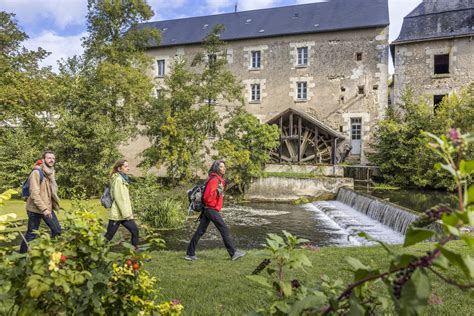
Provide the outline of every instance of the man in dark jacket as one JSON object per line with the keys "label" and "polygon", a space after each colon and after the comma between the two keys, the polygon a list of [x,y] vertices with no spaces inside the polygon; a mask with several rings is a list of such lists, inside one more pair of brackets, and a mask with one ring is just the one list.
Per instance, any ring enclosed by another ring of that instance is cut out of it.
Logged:
{"label": "man in dark jacket", "polygon": [[236,250],[230,237],[228,228],[220,214],[223,205],[225,182],[223,178],[225,174],[226,169],[224,161],[220,160],[216,160],[212,165],[209,171],[209,175],[203,197],[204,206],[205,206],[200,218],[200,223],[188,246],[185,258],[186,260],[193,261],[198,259],[195,255],[195,250],[199,239],[203,236],[211,221],[214,224],[221,234],[224,244],[232,260],[236,260],[245,255],[245,251]]}

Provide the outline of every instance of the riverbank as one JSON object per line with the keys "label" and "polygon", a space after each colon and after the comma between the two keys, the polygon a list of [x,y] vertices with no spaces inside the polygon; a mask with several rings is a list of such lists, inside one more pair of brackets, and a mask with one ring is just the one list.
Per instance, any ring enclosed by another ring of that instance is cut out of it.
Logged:
{"label": "riverbank", "polygon": [[[174,299],[179,299],[184,306],[186,315],[242,315],[269,304],[268,296],[265,290],[246,278],[265,257],[257,250],[250,250],[246,256],[236,261],[230,261],[225,250],[221,249],[197,251],[199,261],[191,262],[183,260],[184,252],[169,251],[157,252],[152,253],[152,259],[145,267],[160,280],[158,284],[162,288],[160,296],[163,300]],[[369,247],[341,248],[335,247],[323,247],[315,251],[303,250],[311,261],[313,266],[307,269],[307,273],[301,272],[293,276],[287,277],[296,278],[308,286],[316,286],[320,281],[320,276],[326,274],[332,279],[341,278],[347,285],[351,280],[351,274],[345,270],[349,267],[344,258],[350,256],[354,257],[374,267],[387,268],[388,258],[385,251],[379,246]],[[430,273],[432,282],[433,293],[440,300],[433,300],[428,309],[427,315],[471,315],[474,300],[466,293],[437,279],[434,275]],[[430,244],[422,244],[410,248],[415,253],[421,254],[429,248]],[[464,246],[462,242],[453,242],[451,247],[464,250],[474,256],[474,251]],[[402,246],[389,246],[397,251]],[[380,290],[385,292],[385,287]]]}

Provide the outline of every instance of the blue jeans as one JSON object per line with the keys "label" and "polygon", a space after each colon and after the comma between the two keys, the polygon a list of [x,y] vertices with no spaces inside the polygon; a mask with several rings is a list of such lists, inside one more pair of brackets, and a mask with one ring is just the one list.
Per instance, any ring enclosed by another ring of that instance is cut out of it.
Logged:
{"label": "blue jeans", "polygon": [[[44,221],[50,229],[51,233],[51,238],[61,234],[61,227],[54,211],[53,210],[51,214],[51,218],[47,217],[42,214],[27,211],[28,219],[28,226],[25,238],[28,243],[36,238],[35,230],[38,230],[42,219],[45,220]],[[26,253],[28,249],[27,243],[23,240],[20,247],[20,253]]]}

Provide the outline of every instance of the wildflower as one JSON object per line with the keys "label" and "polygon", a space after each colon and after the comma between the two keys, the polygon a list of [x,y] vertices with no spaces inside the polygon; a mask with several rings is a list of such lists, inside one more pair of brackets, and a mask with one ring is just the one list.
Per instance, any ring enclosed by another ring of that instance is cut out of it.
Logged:
{"label": "wildflower", "polygon": [[450,139],[453,143],[453,144],[458,145],[462,144],[463,140],[459,129],[453,128],[451,128],[448,135]]}
{"label": "wildflower", "polygon": [[51,271],[57,271],[59,270],[58,265],[60,262],[62,254],[60,252],[56,252],[51,255],[51,258],[48,264],[48,269]]}

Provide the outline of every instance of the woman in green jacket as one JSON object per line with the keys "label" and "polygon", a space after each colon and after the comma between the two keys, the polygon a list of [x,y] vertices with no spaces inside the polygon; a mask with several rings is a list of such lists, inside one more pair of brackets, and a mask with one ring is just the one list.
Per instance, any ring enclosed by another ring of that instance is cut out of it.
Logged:
{"label": "woman in green jacket", "polygon": [[114,236],[121,223],[131,234],[131,244],[138,250],[139,231],[133,216],[132,208],[130,199],[128,185],[129,187],[129,178],[127,174],[129,171],[128,161],[122,159],[116,162],[111,173],[110,184],[110,191],[113,202],[109,212],[109,221],[105,237],[110,241]]}

